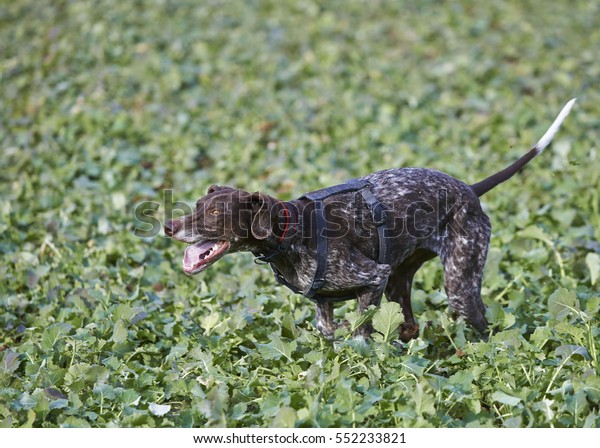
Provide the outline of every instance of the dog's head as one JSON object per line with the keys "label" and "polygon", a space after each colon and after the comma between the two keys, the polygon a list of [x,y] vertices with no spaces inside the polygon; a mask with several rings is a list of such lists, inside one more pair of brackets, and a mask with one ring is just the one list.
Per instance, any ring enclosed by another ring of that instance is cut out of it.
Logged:
{"label": "dog's head", "polygon": [[278,202],[275,198],[259,192],[252,193],[230,187],[212,185],[208,190],[206,195],[197,200],[195,212],[180,218],[168,221],[164,225],[164,230],[166,235],[180,241],[188,243],[183,259],[183,269],[186,274],[191,275],[197,274],[216,262],[226,254],[255,247],[257,242],[267,239],[273,232],[273,221],[276,216],[274,209]]}

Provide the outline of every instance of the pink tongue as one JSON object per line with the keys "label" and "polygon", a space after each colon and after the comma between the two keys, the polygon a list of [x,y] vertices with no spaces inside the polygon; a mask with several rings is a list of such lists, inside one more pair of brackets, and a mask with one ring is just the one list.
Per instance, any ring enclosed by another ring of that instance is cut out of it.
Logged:
{"label": "pink tongue", "polygon": [[210,250],[215,244],[215,242],[207,241],[209,242],[202,242],[192,245],[186,247],[183,260],[183,265],[188,268],[192,268],[200,262],[201,256]]}

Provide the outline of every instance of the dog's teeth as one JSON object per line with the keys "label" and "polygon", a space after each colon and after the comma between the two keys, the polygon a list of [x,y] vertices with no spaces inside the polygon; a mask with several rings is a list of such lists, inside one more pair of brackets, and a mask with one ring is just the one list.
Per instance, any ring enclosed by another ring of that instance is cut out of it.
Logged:
{"label": "dog's teeth", "polygon": [[199,260],[203,260],[210,256],[213,252],[215,250],[216,246],[213,246],[208,250],[199,255]]}

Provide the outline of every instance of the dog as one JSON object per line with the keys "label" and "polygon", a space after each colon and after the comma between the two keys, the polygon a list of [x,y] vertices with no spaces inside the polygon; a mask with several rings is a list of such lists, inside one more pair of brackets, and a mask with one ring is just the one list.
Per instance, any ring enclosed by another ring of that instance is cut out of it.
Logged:
{"label": "dog", "polygon": [[[316,306],[316,328],[330,340],[338,326],[333,320],[333,303],[357,298],[359,311],[364,312],[372,305],[378,306],[385,292],[388,300],[398,302],[405,318],[399,330],[399,338],[406,342],[420,334],[411,306],[411,288],[414,275],[424,262],[439,256],[443,265],[444,285],[450,307],[485,338],[488,327],[481,295],[482,277],[490,240],[491,228],[489,219],[482,209],[479,198],[494,187],[509,179],[548,146],[575,103],[573,98],[563,108],[551,126],[533,148],[510,166],[478,183],[469,185],[439,171],[421,168],[396,168],[379,171],[346,183],[308,193],[295,200],[285,202],[262,192],[249,192],[231,187],[214,185],[197,201],[194,213],[165,222],[164,231],[167,236],[188,244],[183,257],[183,271],[190,276],[203,271],[227,254],[242,251],[253,252],[256,262],[270,265],[277,281],[312,300]],[[356,335],[367,337],[374,329],[368,324],[356,330]]]}

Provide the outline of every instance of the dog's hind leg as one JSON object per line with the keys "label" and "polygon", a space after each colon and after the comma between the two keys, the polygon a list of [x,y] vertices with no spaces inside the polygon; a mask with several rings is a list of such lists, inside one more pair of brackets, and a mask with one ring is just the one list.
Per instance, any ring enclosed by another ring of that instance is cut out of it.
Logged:
{"label": "dog's hind leg", "polygon": [[445,239],[441,257],[444,268],[444,285],[449,301],[450,307],[466,320],[470,325],[484,335],[487,331],[488,324],[485,317],[485,307],[481,298],[481,287],[484,267],[490,239],[491,229],[488,217],[482,213],[476,219],[471,215],[469,222],[459,232],[451,231]]}

